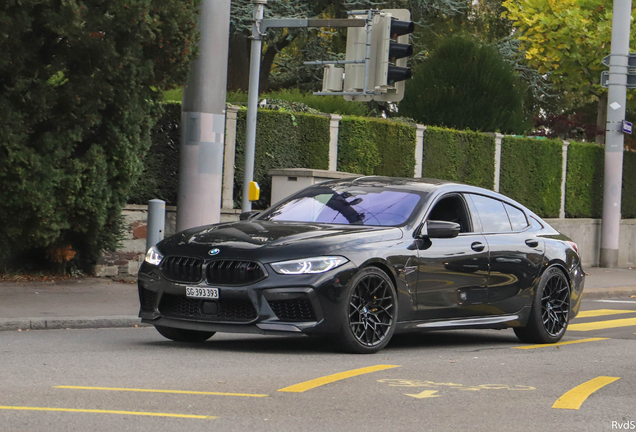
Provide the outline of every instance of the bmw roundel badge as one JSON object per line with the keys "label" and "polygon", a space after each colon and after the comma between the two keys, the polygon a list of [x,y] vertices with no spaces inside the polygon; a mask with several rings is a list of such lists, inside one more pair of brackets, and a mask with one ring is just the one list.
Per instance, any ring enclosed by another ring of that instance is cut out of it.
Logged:
{"label": "bmw roundel badge", "polygon": [[218,248],[214,248],[210,250],[209,250],[208,254],[212,256],[216,255],[220,253],[220,249]]}

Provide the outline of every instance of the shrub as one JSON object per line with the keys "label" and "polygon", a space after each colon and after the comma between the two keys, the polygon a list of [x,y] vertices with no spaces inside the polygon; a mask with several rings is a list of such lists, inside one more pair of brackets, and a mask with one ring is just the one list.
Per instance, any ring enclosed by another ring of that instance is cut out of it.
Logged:
{"label": "shrub", "polygon": [[526,138],[505,137],[502,141],[501,172],[500,179],[500,192],[516,200],[543,217],[558,217],[560,209],[562,170],[562,142],[557,140],[541,140]]}
{"label": "shrub", "polygon": [[[261,199],[253,203],[255,208],[265,208],[270,205],[271,193],[271,176],[268,175],[268,170],[276,168],[305,168],[328,169],[329,145],[329,118],[324,116],[265,110],[259,110],[258,115],[255,155],[254,181],[258,182],[261,189]],[[246,110],[240,110],[237,116],[237,142],[236,147],[234,196],[235,206],[240,207],[242,194],[245,153]]]}
{"label": "shrub", "polygon": [[423,62],[419,65],[414,73],[414,78],[406,84],[407,88],[404,99],[399,103],[400,113],[413,118],[421,124],[490,132],[501,131],[509,133],[521,133],[530,127],[530,122],[526,120],[522,110],[524,86],[511,65],[506,62],[494,47],[479,44],[475,41],[460,37],[454,37],[441,45]]}
{"label": "shrub", "polygon": [[585,143],[571,142],[568,151],[565,211],[566,217],[591,218],[600,218],[602,214],[604,171],[604,147],[591,143]]}
{"label": "shrub", "polygon": [[468,131],[459,131],[434,127],[428,127],[425,132],[423,154],[423,177],[443,179],[461,182],[476,186],[492,189],[494,185],[494,164],[495,140],[492,135]]}
{"label": "shrub", "polygon": [[371,119],[356,117],[347,117],[340,120],[338,146],[338,171],[369,175],[377,175],[395,177],[413,177],[415,164],[415,127],[403,124],[380,119]]}
{"label": "shrub", "polygon": [[622,214],[622,218],[636,218],[636,152],[628,151],[624,153],[623,169],[622,194],[621,206]]}

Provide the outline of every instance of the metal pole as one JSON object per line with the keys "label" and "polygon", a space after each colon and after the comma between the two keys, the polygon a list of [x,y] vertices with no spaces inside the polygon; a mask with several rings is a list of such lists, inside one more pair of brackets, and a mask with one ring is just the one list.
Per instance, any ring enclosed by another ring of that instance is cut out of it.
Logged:
{"label": "metal pole", "polygon": [[613,10],[612,34],[609,77],[608,106],[606,130],[604,185],[600,263],[600,267],[615,268],[618,264],[619,240],[621,213],[621,200],[624,138],[622,131],[622,122],[625,118],[625,113],[627,82],[629,49],[630,25],[632,0],[614,0]]}
{"label": "metal pole", "polygon": [[251,0],[254,7],[253,15],[254,19],[254,23],[252,33],[250,71],[248,95],[248,103],[245,150],[245,162],[243,186],[242,201],[242,212],[251,211],[252,205],[249,199],[249,184],[253,181],[257,116],[257,110],[259,87],[262,40],[262,36],[260,32],[260,23],[263,19],[264,9],[267,0]]}
{"label": "metal pole", "polygon": [[165,231],[165,202],[158,199],[153,199],[148,202],[147,224],[146,251],[151,247],[156,245],[160,241],[164,239]]}
{"label": "metal pole", "polygon": [[177,230],[180,231],[188,228],[220,222],[225,116],[230,15],[231,0],[202,0],[199,18],[199,27],[201,34],[199,43],[200,57],[192,63],[187,85],[183,92],[180,155],[178,206],[177,213]]}

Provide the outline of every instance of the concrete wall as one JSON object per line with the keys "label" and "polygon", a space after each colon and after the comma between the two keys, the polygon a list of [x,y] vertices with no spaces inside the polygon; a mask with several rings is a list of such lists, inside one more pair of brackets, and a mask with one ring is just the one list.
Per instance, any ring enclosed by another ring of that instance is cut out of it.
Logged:
{"label": "concrete wall", "polygon": [[[96,276],[104,276],[121,277],[136,276],[139,268],[145,256],[146,250],[147,218],[147,205],[127,205],[122,212],[127,227],[121,249],[114,253],[105,253],[99,261],[95,269]],[[166,223],[165,232],[166,236],[176,233],[176,206],[166,206]],[[237,221],[241,210],[229,210],[223,209],[221,213],[221,222]]]}
{"label": "concrete wall", "polygon": [[[545,219],[552,227],[571,238],[578,245],[584,266],[591,267],[595,267],[599,265],[600,246],[601,238],[601,219],[567,219]],[[620,234],[619,257],[618,267],[632,267],[636,265],[636,219],[624,219],[621,221]]]}

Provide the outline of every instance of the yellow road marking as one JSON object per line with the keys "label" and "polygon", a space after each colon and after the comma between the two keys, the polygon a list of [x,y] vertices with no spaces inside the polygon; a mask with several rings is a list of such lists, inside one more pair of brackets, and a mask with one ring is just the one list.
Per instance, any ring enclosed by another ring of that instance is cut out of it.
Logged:
{"label": "yellow road marking", "polygon": [[583,403],[590,395],[603,387],[620,379],[619,377],[612,377],[600,376],[582,384],[572,389],[561,396],[554,404],[551,408],[558,409],[569,409],[578,410]]}
{"label": "yellow road marking", "polygon": [[613,328],[632,326],[636,326],[636,318],[627,318],[623,319],[611,320],[603,321],[599,321],[588,323],[582,323],[572,324],[567,327],[568,330],[573,331],[588,331],[604,329]]}
{"label": "yellow road marking", "polygon": [[75,386],[55,386],[52,388],[65,389],[90,390],[115,391],[142,392],[153,393],[160,393],[183,394],[206,395],[236,396],[241,397],[269,397],[265,394],[254,394],[232,393],[211,392],[195,391],[168,390],[148,389],[122,388],[97,387]]}
{"label": "yellow road marking", "polygon": [[401,367],[397,365],[377,365],[348,371],[322,377],[283,388],[278,390],[280,392],[290,392],[299,393],[344,379],[360,375],[393,368]]}
{"label": "yellow road marking", "polygon": [[216,419],[217,417],[213,416],[193,415],[183,414],[161,413],[130,411],[103,410],[91,409],[81,409],[61,408],[39,407],[9,406],[0,406],[0,410],[10,410],[33,411],[42,411],[65,412],[87,413],[110,414],[132,415],[143,416],[167,417],[178,418],[205,419]]}
{"label": "yellow road marking", "polygon": [[439,392],[435,390],[425,390],[417,394],[405,394],[405,395],[420,399],[425,398],[430,398],[439,397],[442,395],[436,395],[435,393]]}
{"label": "yellow road marking", "polygon": [[528,346],[511,347],[514,349],[531,349],[547,347],[552,347],[573,344],[591,342],[606,340],[610,338],[589,338],[587,339],[583,339],[570,341],[560,342],[552,344],[526,345]]}
{"label": "yellow road marking", "polygon": [[632,313],[636,313],[636,310],[624,310],[602,309],[597,309],[599,310],[580,311],[576,318],[576,319],[580,318],[584,318],[604,316],[621,314]]}

